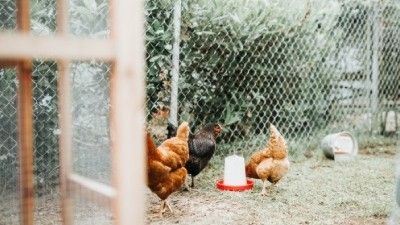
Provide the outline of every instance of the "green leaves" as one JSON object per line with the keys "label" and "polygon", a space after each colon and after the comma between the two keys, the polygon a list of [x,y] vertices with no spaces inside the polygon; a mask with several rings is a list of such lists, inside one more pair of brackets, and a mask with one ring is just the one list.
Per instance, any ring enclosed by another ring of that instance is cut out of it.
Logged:
{"label": "green leaves", "polygon": [[96,12],[98,11],[97,6],[96,0],[83,0],[84,5],[86,9],[90,12]]}
{"label": "green leaves", "polygon": [[242,121],[241,120],[243,116],[243,112],[238,111],[234,111],[234,106],[233,106],[229,103],[227,103],[227,104],[224,111],[224,117],[223,122],[224,120],[224,125],[228,126],[236,123],[240,121]]}
{"label": "green leaves", "polygon": [[72,32],[76,35],[82,36],[99,37],[104,37],[109,34],[107,18],[108,12],[108,5],[107,1],[95,0],[85,0],[81,1],[77,0],[70,0],[70,18],[71,28]]}

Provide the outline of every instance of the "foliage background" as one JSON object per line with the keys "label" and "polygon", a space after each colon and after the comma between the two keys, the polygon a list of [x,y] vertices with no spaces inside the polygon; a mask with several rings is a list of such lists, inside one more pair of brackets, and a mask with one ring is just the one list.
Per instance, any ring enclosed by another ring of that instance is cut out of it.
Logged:
{"label": "foliage background", "polygon": [[[399,55],[400,13],[398,1],[388,0],[379,2],[355,0],[347,1],[329,0],[325,1],[307,0],[296,1],[284,0],[240,0],[218,1],[194,0],[182,2],[181,32],[180,36],[179,120],[188,120],[194,131],[207,122],[218,121],[225,125],[225,132],[219,140],[218,155],[225,155],[234,152],[247,155],[265,144],[269,123],[275,124],[289,141],[291,157],[295,160],[311,156],[318,152],[318,141],[326,134],[348,129],[354,133],[362,146],[395,144],[393,136],[387,138],[381,113],[391,110],[399,112],[400,62]],[[104,182],[109,182],[108,81],[109,66],[101,62],[73,62],[71,78],[73,82],[74,148],[75,158],[74,169],[86,175]],[[168,0],[146,1],[147,117],[151,129],[165,131],[166,120],[155,122],[154,113],[161,106],[170,104],[173,34],[173,8],[176,1]],[[34,64],[35,172],[39,189],[46,190],[58,183],[58,135],[56,86],[57,82],[57,67],[55,62],[35,60]],[[18,86],[14,70],[2,70],[0,72],[0,182],[6,184],[1,190],[12,188],[17,181],[16,91]],[[101,38],[109,35],[107,15],[109,6],[105,0],[71,0],[70,4],[71,30],[72,35]],[[55,27],[55,0],[32,0],[32,31],[38,35],[54,35]],[[373,32],[379,32],[379,111],[375,113],[371,107],[371,89],[373,37]],[[0,27],[2,31],[15,29],[15,2],[10,0],[0,0]],[[379,15],[378,30],[374,26],[374,12]]]}

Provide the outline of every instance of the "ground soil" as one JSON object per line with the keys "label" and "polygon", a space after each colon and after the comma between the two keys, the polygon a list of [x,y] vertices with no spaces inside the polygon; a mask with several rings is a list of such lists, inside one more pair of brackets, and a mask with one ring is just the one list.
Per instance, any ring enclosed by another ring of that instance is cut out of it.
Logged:
{"label": "ground soil", "polygon": [[[222,158],[215,157],[212,161],[210,166],[196,178],[196,187],[189,192],[180,190],[171,195],[169,199],[174,210],[173,214],[167,211],[161,218],[159,214],[159,200],[152,192],[147,193],[148,198],[146,220],[147,224],[220,224],[276,224],[280,225],[301,224],[346,224],[350,225],[363,224],[385,224],[394,208],[395,164],[394,146],[390,151],[385,150],[378,154],[361,154],[355,161],[339,163],[315,156],[304,161],[292,162],[289,173],[279,184],[275,190],[269,190],[268,196],[260,196],[262,182],[256,181],[253,190],[244,192],[221,192],[215,188],[215,183],[223,173]],[[77,200],[75,210],[75,224],[92,225],[112,224],[112,217],[110,212],[100,207],[82,200]],[[61,224],[60,211],[57,191],[37,197],[36,219],[38,225]],[[0,225],[18,224],[18,195],[14,194],[3,195],[0,204]]]}

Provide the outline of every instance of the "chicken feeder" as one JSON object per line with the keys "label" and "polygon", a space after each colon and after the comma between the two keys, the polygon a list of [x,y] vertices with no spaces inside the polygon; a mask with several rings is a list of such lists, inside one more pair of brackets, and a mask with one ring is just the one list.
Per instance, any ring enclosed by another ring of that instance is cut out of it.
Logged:
{"label": "chicken feeder", "polygon": [[358,144],[356,140],[352,134],[348,132],[341,132],[339,133],[331,134],[324,137],[321,142],[321,148],[325,156],[330,159],[334,159],[336,161],[342,161],[351,160],[355,158],[355,157],[358,153]]}
{"label": "chicken feeder", "polygon": [[247,190],[252,189],[254,183],[252,180],[248,180],[246,179],[245,168],[244,158],[240,156],[234,155],[225,158],[224,173],[224,179],[220,180],[217,181],[216,186],[219,190],[226,191],[243,191]]}

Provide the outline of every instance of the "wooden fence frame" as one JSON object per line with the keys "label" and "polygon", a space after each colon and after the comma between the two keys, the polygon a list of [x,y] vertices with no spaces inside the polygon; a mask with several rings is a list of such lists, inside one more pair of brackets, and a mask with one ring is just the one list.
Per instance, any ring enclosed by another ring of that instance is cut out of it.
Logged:
{"label": "wooden fence frame", "polygon": [[[20,171],[21,225],[34,225],[34,192],[33,157],[33,136],[32,73],[32,59],[47,59],[58,60],[58,88],[61,136],[59,148],[60,152],[60,188],[63,225],[72,225],[72,196],[77,195],[110,207],[114,215],[114,225],[144,224],[145,202],[145,179],[144,108],[145,91],[144,76],[144,5],[143,0],[110,0],[110,17],[111,37],[107,39],[92,39],[73,37],[69,35],[68,17],[69,13],[68,0],[57,0],[57,33],[51,37],[37,37],[30,34],[30,9],[29,0],[17,0],[17,32],[11,33],[0,32],[0,67],[6,67],[17,68],[19,81],[18,94],[18,124]],[[71,164],[72,136],[71,100],[69,76],[69,65],[72,60],[88,60],[90,59],[101,60],[111,62],[112,66],[110,82],[110,115],[112,151],[112,187],[73,173]]]}

